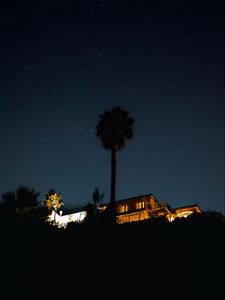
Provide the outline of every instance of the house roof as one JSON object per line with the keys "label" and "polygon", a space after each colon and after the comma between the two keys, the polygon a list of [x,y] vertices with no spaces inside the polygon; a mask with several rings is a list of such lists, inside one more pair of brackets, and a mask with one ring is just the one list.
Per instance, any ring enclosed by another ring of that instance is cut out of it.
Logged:
{"label": "house roof", "polygon": [[188,208],[195,206],[197,206],[200,210],[200,208],[197,203],[193,204],[183,206],[175,207],[175,209],[179,209]]}
{"label": "house roof", "polygon": [[58,210],[58,214],[60,210],[61,211],[63,212],[63,215],[71,214],[83,211],[84,209],[85,211],[85,206],[82,206],[71,208],[65,206],[61,206]]}
{"label": "house roof", "polygon": [[158,201],[155,196],[151,193],[149,194],[147,194],[135,196],[124,199],[117,200],[116,203],[121,202],[134,200],[137,199],[135,200],[140,199],[146,197],[150,197],[152,196],[157,203]]}
{"label": "house roof", "polygon": [[176,210],[180,209],[184,209],[188,208],[197,207],[201,212],[200,206],[199,208],[198,204],[192,204],[190,205],[189,205],[177,207],[173,208]]}

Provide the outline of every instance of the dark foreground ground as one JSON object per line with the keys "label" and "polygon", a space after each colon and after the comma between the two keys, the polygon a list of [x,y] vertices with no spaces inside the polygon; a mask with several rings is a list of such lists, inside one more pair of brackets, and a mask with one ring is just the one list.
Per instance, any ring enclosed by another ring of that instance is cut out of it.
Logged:
{"label": "dark foreground ground", "polygon": [[15,299],[15,292],[17,298],[42,299],[59,297],[74,299],[100,299],[145,299],[224,299],[225,291],[225,224],[224,220],[213,218],[201,218],[203,219],[183,220],[174,223],[156,222],[136,223],[120,225],[88,224],[70,226],[65,230],[60,230],[40,222],[25,220],[21,221],[15,220],[1,222],[1,291],[6,293],[7,297],[1,299]]}

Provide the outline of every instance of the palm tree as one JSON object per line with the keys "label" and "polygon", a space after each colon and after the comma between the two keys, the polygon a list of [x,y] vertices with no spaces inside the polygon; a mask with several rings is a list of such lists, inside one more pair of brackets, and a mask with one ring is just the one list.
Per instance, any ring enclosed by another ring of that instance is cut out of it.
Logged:
{"label": "palm tree", "polygon": [[24,185],[17,187],[16,193],[14,192],[9,191],[3,194],[2,195],[2,200],[5,206],[10,209],[19,212],[23,213],[28,209],[32,208],[38,204],[38,199],[37,199],[40,194],[40,192],[36,191],[34,188],[32,189]]}
{"label": "palm tree", "polygon": [[94,203],[94,206],[95,210],[100,206],[104,197],[104,193],[100,193],[99,189],[100,188],[96,187],[92,195],[92,199]]}
{"label": "palm tree", "polygon": [[34,188],[30,189],[29,187],[25,186],[21,186],[17,188],[16,195],[16,203],[18,211],[25,211],[26,208],[29,209],[37,205],[38,203],[38,199],[37,199],[40,194],[40,192],[36,191]]}
{"label": "palm tree", "polygon": [[45,199],[42,201],[43,205],[49,209],[53,208],[54,212],[54,225],[56,222],[56,213],[59,208],[64,204],[61,198],[62,197],[61,193],[56,193],[55,190],[51,189],[50,189],[48,193],[45,195]]}
{"label": "palm tree", "polygon": [[113,222],[115,222],[115,208],[116,198],[115,194],[116,186],[116,156],[117,152],[124,148],[126,145],[126,141],[133,137],[133,133],[132,126],[135,120],[131,117],[129,117],[129,112],[124,110],[119,107],[115,107],[110,111],[104,111],[104,114],[100,115],[100,120],[96,127],[97,131],[96,136],[101,140],[103,147],[107,150],[111,150],[111,186],[110,205],[111,217],[113,218]]}

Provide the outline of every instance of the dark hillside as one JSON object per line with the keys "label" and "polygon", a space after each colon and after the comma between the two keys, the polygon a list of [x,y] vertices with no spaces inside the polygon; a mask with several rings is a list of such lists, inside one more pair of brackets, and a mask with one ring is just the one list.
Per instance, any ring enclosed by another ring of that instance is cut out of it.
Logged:
{"label": "dark hillside", "polygon": [[102,286],[107,287],[109,295],[116,295],[122,286],[122,293],[131,294],[139,292],[145,294],[158,293],[162,295],[169,292],[173,294],[184,292],[194,300],[194,294],[211,295],[216,299],[221,299],[224,282],[225,234],[225,223],[223,219],[207,216],[177,221],[172,223],[158,222],[134,223],[121,225],[91,224],[75,224],[62,231],[39,221],[19,216],[11,216],[11,220],[8,224],[1,222],[1,267],[2,283],[19,288],[25,284],[28,290],[35,290],[38,282],[37,294],[46,286],[50,287],[56,280],[60,282],[60,288],[66,291],[76,285],[76,289],[87,292],[86,287],[92,289],[94,293],[98,293]]}

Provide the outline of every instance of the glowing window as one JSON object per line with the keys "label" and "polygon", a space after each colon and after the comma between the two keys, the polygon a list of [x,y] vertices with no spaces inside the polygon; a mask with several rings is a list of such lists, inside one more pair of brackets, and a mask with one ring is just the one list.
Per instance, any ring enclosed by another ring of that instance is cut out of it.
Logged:
{"label": "glowing window", "polygon": [[119,212],[121,213],[129,211],[128,210],[128,205],[120,205],[119,208]]}
{"label": "glowing window", "polygon": [[140,201],[142,202],[137,202],[136,205],[136,209],[141,209],[145,207],[144,202],[145,201]]}

